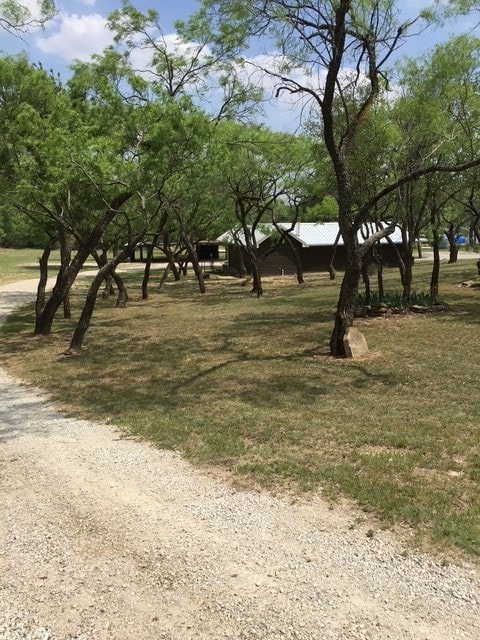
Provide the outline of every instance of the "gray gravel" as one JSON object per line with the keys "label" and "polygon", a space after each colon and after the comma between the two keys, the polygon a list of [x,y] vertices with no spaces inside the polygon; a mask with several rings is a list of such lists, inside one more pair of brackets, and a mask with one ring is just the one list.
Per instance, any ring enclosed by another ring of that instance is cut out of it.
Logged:
{"label": "gray gravel", "polygon": [[[0,370],[0,638],[11,640],[112,640],[267,639],[334,640],[398,639],[443,640],[480,638],[480,578],[478,566],[446,566],[426,556],[412,554],[392,534],[378,531],[373,538],[366,535],[372,523],[352,526],[358,514],[348,508],[329,509],[320,498],[291,502],[258,493],[236,491],[193,469],[180,456],[120,437],[113,427],[63,417],[40,392],[31,391]],[[0,289],[0,314],[26,298]],[[32,283],[22,285],[27,295]]]}

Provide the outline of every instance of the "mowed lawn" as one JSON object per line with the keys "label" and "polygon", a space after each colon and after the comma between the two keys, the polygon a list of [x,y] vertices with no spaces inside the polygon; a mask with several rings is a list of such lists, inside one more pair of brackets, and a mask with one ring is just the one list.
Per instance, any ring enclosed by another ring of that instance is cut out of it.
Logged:
{"label": "mowed lawn", "polygon": [[[454,551],[480,556],[480,290],[457,286],[463,281],[476,279],[475,258],[452,265],[442,265],[440,298],[450,306],[447,312],[396,315],[388,318],[361,319],[356,324],[366,337],[371,353],[363,360],[337,360],[327,354],[340,278],[332,282],[325,276],[309,276],[302,287],[288,277],[265,280],[265,298],[254,299],[241,281],[213,275],[207,282],[208,293],[201,297],[192,279],[170,283],[160,292],[153,276],[148,301],[140,301],[140,273],[127,275],[130,301],[125,310],[114,309],[114,300],[99,300],[81,355],[64,357],[74,323],[59,319],[50,338],[32,338],[33,313],[30,307],[14,317],[2,330],[1,357],[13,373],[45,389],[71,414],[111,422],[128,434],[180,452],[196,464],[225,472],[239,485],[291,493],[319,491],[333,503],[342,497],[353,500],[381,526],[408,525],[417,545],[446,553]],[[431,264],[415,266],[415,288],[427,291]],[[83,280],[75,288],[72,300],[76,316],[87,284]],[[387,270],[387,290],[399,290],[397,270]]]}
{"label": "mowed lawn", "polygon": [[38,277],[38,266],[39,260],[42,254],[42,250],[32,249],[24,249],[20,250],[4,248],[0,248],[0,286],[6,284],[24,279],[34,278]]}

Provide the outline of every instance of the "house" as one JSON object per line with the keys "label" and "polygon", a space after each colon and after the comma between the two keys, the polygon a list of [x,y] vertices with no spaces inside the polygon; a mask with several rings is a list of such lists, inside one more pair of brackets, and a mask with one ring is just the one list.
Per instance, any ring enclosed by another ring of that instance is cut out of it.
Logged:
{"label": "house", "polygon": [[[335,244],[337,242],[333,267],[341,271],[345,265],[345,250],[342,236],[339,232],[339,226],[337,222],[317,223],[299,223],[291,230],[290,223],[279,223],[278,226],[285,231],[289,230],[283,242],[271,251],[275,243],[275,234],[278,238],[278,231],[270,224],[261,225],[255,233],[256,241],[261,262],[261,275],[296,274],[295,251],[304,272],[317,272],[328,271],[331,262]],[[216,240],[226,245],[228,270],[233,273],[242,273],[242,261],[248,273],[250,271],[249,258],[245,248],[243,232],[228,231]],[[383,238],[378,245],[384,267],[397,267],[399,262],[396,250],[387,239]],[[371,223],[363,225],[359,233],[360,242],[375,232],[375,226]],[[397,227],[388,238],[400,249],[402,242],[401,232]]]}

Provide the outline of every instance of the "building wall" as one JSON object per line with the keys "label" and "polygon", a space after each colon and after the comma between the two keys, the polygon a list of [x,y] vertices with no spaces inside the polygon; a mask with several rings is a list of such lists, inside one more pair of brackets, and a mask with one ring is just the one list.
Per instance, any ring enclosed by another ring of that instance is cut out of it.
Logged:
{"label": "building wall", "polygon": [[[262,259],[261,268],[261,275],[296,275],[296,266],[294,254],[291,247],[286,243],[284,243],[269,255]],[[271,248],[271,240],[267,240],[260,246],[260,252],[262,256]]]}
{"label": "building wall", "polygon": [[[295,257],[291,247],[285,242],[261,262],[261,275],[296,275]],[[306,273],[325,272],[329,270],[333,250],[333,246],[302,247],[297,241],[292,240],[300,255],[303,271]],[[229,270],[237,275],[241,273],[240,251],[242,251],[245,265],[247,272],[251,272],[250,260],[246,251],[238,246],[229,245],[227,253]],[[398,258],[394,248],[390,245],[381,245],[381,256],[384,267],[398,267]],[[345,268],[345,247],[341,245],[336,248],[334,263],[334,268],[340,271]],[[260,255],[264,254],[271,246],[271,242],[268,238],[260,247]]]}

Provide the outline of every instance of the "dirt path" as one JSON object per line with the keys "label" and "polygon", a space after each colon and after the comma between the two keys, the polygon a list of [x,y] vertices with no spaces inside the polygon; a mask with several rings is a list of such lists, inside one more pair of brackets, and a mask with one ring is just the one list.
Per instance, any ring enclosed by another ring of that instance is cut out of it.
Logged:
{"label": "dirt path", "polygon": [[[352,527],[355,514],[329,510],[320,499],[293,504],[264,495],[236,492],[197,472],[177,455],[118,437],[112,427],[64,418],[38,393],[20,385],[0,369],[0,638],[11,640],[149,640],[165,638],[173,640],[206,639],[362,639],[477,640],[480,636],[480,576],[476,567],[445,567],[426,558],[406,553],[392,535],[381,533],[370,539],[362,526]],[[33,283],[29,281],[0,289],[0,317],[30,297]]]}

